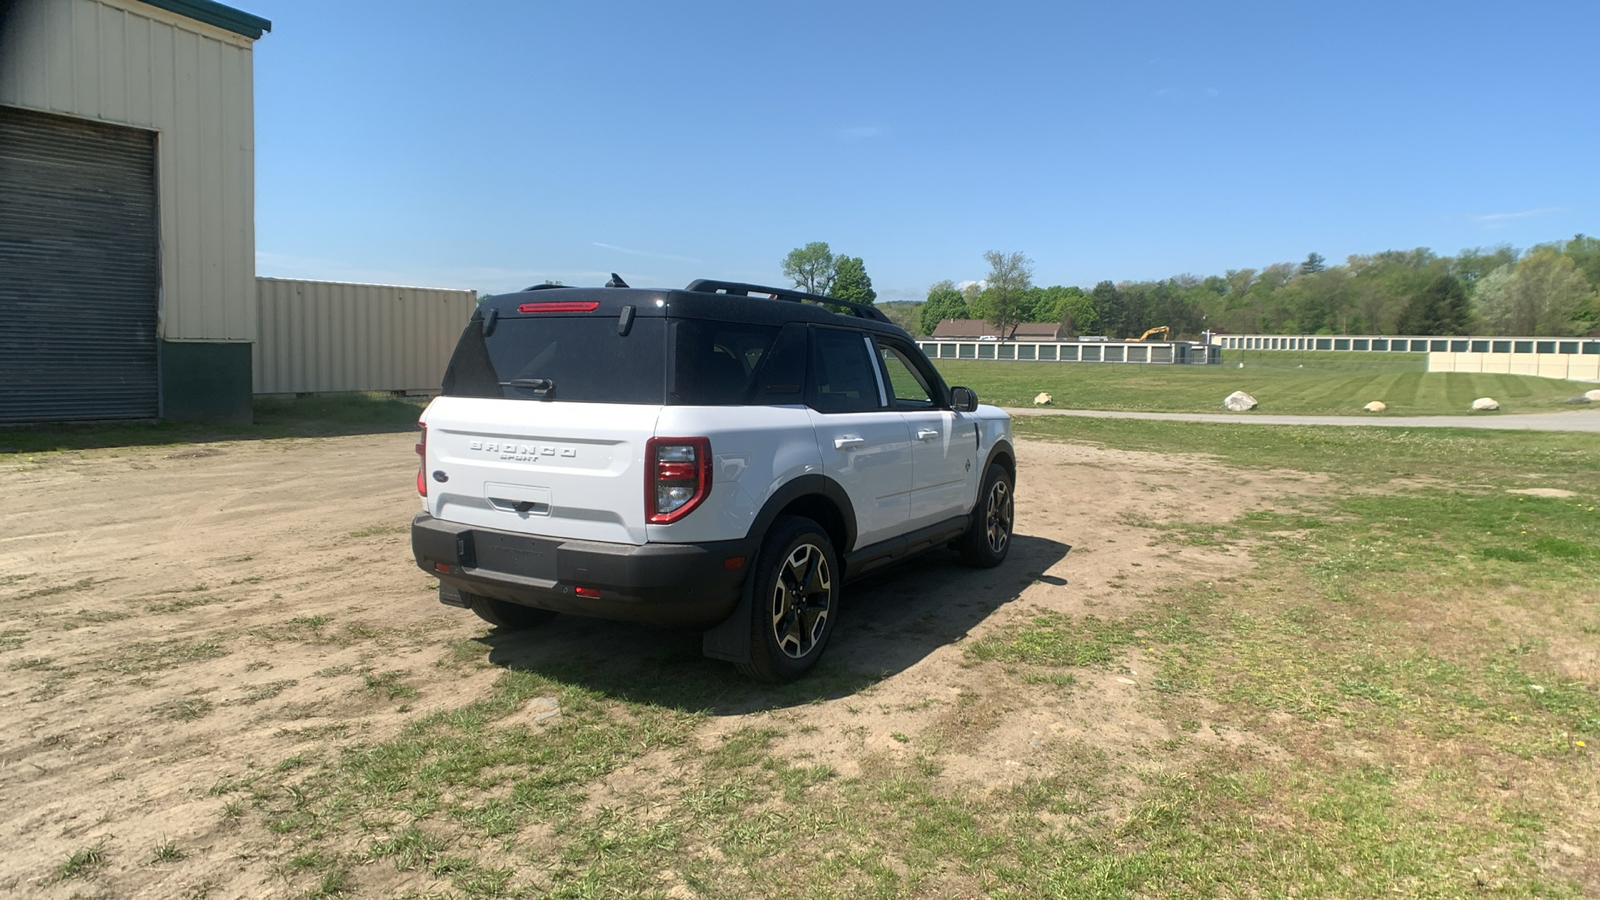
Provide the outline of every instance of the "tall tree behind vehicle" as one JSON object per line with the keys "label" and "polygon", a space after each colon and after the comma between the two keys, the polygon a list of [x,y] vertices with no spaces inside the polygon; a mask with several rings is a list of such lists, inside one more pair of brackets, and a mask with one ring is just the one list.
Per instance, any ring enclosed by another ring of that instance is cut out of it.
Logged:
{"label": "tall tree behind vehicle", "polygon": [[1003,336],[1008,336],[1021,320],[1020,313],[1024,293],[1032,286],[1032,260],[1020,251],[1009,253],[991,250],[984,253],[984,258],[991,265],[984,292],[986,310],[985,319]]}

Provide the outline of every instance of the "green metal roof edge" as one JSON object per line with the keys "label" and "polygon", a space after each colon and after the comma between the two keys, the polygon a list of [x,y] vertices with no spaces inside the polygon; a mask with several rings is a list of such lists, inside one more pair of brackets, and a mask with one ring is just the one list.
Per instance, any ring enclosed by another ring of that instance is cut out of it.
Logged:
{"label": "green metal roof edge", "polygon": [[140,0],[146,4],[242,35],[253,40],[259,39],[263,33],[271,30],[271,21],[211,0]]}

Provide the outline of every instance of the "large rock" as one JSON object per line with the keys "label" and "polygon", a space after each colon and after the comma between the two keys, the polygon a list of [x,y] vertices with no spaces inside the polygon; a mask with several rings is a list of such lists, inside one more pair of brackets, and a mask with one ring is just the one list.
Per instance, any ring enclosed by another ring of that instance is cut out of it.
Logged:
{"label": "large rock", "polygon": [[1587,391],[1584,395],[1592,402],[1600,402],[1600,389]]}
{"label": "large rock", "polygon": [[1258,404],[1252,396],[1242,391],[1236,391],[1225,397],[1224,404],[1225,408],[1231,411],[1246,411],[1254,409]]}
{"label": "large rock", "polygon": [[1563,402],[1570,405],[1587,405],[1592,402],[1590,397],[1585,394],[1581,394],[1569,398]]}
{"label": "large rock", "polygon": [[1498,410],[1499,406],[1498,402],[1491,398],[1487,397],[1483,397],[1475,400],[1471,405],[1471,409],[1477,411],[1491,411]]}
{"label": "large rock", "polygon": [[1386,411],[1387,407],[1385,403],[1381,401],[1373,401],[1366,404],[1363,408],[1366,412],[1379,413]]}
{"label": "large rock", "polygon": [[1051,394],[1047,392],[1041,392],[1035,396],[1033,401],[1036,406],[1050,405],[1054,402]]}

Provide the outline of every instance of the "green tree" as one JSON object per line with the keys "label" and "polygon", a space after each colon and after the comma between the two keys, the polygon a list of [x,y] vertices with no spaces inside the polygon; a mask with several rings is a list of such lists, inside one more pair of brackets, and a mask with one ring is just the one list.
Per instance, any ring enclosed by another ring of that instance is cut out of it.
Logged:
{"label": "green tree", "polygon": [[1095,314],[1096,323],[1102,334],[1113,337],[1121,337],[1126,329],[1125,325],[1129,318],[1123,298],[1118,288],[1113,282],[1106,280],[1096,284],[1089,295]]}
{"label": "green tree", "polygon": [[1061,296],[1058,320],[1067,336],[1075,337],[1080,334],[1092,331],[1096,326],[1098,320],[1093,299],[1079,288],[1071,287]]}
{"label": "green tree", "polygon": [[877,296],[861,257],[839,256],[834,258],[834,278],[827,296],[856,303],[871,305],[875,303]]}
{"label": "green tree", "polygon": [[1450,261],[1449,271],[1459,279],[1470,293],[1481,279],[1494,270],[1503,266],[1515,264],[1520,255],[1518,251],[1507,244],[1501,244],[1487,251],[1482,248],[1470,248],[1462,250],[1456,258]]}
{"label": "green tree", "polygon": [[1561,249],[1564,254],[1573,260],[1578,270],[1583,272],[1592,289],[1600,290],[1600,239],[1579,233]]}
{"label": "green tree", "polygon": [[931,334],[937,327],[940,322],[946,319],[964,319],[969,317],[966,301],[961,291],[956,289],[952,281],[946,280],[935,283],[930,287],[925,301],[921,309],[920,320],[923,334]]}
{"label": "green tree", "polygon": [[984,257],[990,266],[985,289],[986,320],[1004,337],[1010,335],[1021,319],[1020,313],[1023,297],[1032,285],[1032,261],[1022,252],[1004,253],[992,250],[985,252]]}
{"label": "green tree", "polygon": [[1421,291],[1414,295],[1401,311],[1396,322],[1396,333],[1410,335],[1445,335],[1465,333],[1467,306],[1466,290],[1454,275],[1446,273],[1437,276]]}
{"label": "green tree", "polygon": [[811,242],[803,247],[791,250],[782,262],[783,275],[791,280],[793,286],[809,293],[827,296],[836,277],[835,258],[827,242]]}
{"label": "green tree", "polygon": [[1317,253],[1313,252],[1308,255],[1305,261],[1300,264],[1299,270],[1299,274],[1304,275],[1310,275],[1319,273],[1323,271],[1327,268],[1325,258]]}
{"label": "green tree", "polygon": [[1523,335],[1534,336],[1571,334],[1578,325],[1577,318],[1592,303],[1592,294],[1587,281],[1572,259],[1547,247],[1531,252],[1515,265],[1496,269],[1483,278],[1475,294],[1480,319],[1491,333],[1502,335]]}

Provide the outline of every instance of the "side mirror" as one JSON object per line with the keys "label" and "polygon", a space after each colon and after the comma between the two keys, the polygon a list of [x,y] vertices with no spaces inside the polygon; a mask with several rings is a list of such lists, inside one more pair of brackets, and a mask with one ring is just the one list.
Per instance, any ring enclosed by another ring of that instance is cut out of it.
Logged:
{"label": "side mirror", "polygon": [[978,399],[976,393],[969,388],[958,386],[952,388],[952,408],[959,412],[972,412],[978,407]]}

